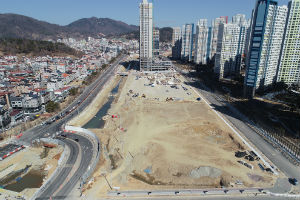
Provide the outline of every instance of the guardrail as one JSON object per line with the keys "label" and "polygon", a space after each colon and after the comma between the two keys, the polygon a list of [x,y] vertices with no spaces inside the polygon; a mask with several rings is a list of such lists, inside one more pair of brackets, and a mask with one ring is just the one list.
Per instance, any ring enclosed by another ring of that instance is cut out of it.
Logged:
{"label": "guardrail", "polygon": [[92,149],[95,149],[93,157],[93,162],[89,165],[88,169],[81,178],[81,182],[82,182],[81,186],[86,183],[94,171],[98,163],[100,155],[100,142],[97,136],[92,132],[86,129],[79,127],[72,126],[66,125],[64,131],[67,132],[72,131],[70,132],[75,132],[78,134],[82,133],[84,134],[93,141],[94,148]]}
{"label": "guardrail", "polygon": [[271,165],[266,161],[260,152],[257,151],[252,145],[253,144],[248,143],[241,134],[237,131],[235,126],[232,126],[230,120],[225,120],[225,118],[218,112],[214,109],[212,107],[210,104],[210,102],[206,101],[204,97],[203,99],[203,95],[200,95],[192,86],[191,88],[198,96],[202,98],[205,103],[211,108],[222,121],[236,134],[241,141],[257,155],[264,164],[266,166],[271,169],[274,174],[277,175],[279,173],[272,169]]}
{"label": "guardrail", "polygon": [[299,165],[300,165],[300,154],[297,152],[288,147],[289,145],[288,141],[285,141],[285,145],[284,143],[284,139],[281,140],[274,136],[274,134],[272,134],[266,131],[260,127],[246,116],[240,112],[234,107],[228,103],[221,97],[213,95],[216,100],[218,97],[218,101],[221,101],[227,105],[231,111],[238,115],[243,122],[244,122],[257,133],[263,137],[264,137],[265,140],[276,148],[278,148],[282,150],[282,151],[288,155],[283,155],[292,159],[288,159],[292,161],[293,161],[294,164]]}
{"label": "guardrail", "polygon": [[[286,144],[284,144],[284,140],[279,140],[278,138],[274,137],[274,135],[266,131],[260,127],[255,123],[243,114],[241,113],[235,108],[231,105],[225,102],[228,107],[229,105],[230,110],[231,110],[240,116],[241,116],[242,121],[246,122],[246,123],[249,127],[253,129],[260,135],[265,138],[265,140],[274,146],[280,149],[286,153],[285,157],[290,157],[294,163],[294,164],[299,165],[300,163],[300,154],[294,151],[290,148],[287,146],[289,146],[288,141],[285,141]],[[224,98],[223,100],[220,96],[219,98],[224,102]]]}
{"label": "guardrail", "polygon": [[298,194],[281,194],[269,192],[267,192],[265,193],[271,196],[279,197],[283,197],[292,198],[299,199],[300,197],[300,195]]}
{"label": "guardrail", "polygon": [[[37,190],[31,199],[33,200],[37,198],[46,188],[52,181],[53,178],[58,175],[61,170],[61,166],[65,165],[66,161],[67,161],[66,157],[68,157],[67,154],[70,154],[70,151],[68,147],[62,141],[48,138],[43,138],[40,140],[47,142],[56,144],[61,145],[65,148],[58,162],[58,165],[56,169],[52,174],[50,178]],[[96,143],[97,150],[95,154],[95,160],[88,168],[88,169],[83,176],[81,180],[83,184],[81,184],[81,186],[85,183],[86,183],[88,179],[94,171],[99,160],[100,152],[100,142],[97,136],[93,133],[85,129],[78,127],[77,127],[65,126],[70,129],[75,128],[76,130],[74,131],[78,132],[83,133],[92,138],[92,141],[97,141],[97,145]],[[92,91],[96,89],[99,85],[95,83],[94,85],[92,84],[87,87],[93,87]],[[91,91],[90,91],[87,96],[84,100],[79,103],[81,104],[85,100],[91,95]],[[70,108],[68,107],[59,113],[62,113]],[[93,94],[92,97],[94,98],[97,94]],[[103,71],[105,72],[110,68],[107,68]],[[122,59],[121,57],[120,60],[125,58],[125,55]],[[76,98],[77,101],[80,96]],[[112,70],[113,73],[116,70]],[[63,130],[63,125],[61,127]],[[77,105],[76,110],[78,106],[79,105]]]}
{"label": "guardrail", "polygon": [[66,164],[69,153],[70,155],[70,150],[66,144],[65,146],[65,143],[59,140],[48,138],[43,138],[39,140],[49,143],[51,143],[63,146],[64,148],[64,150],[60,157],[60,158],[58,161],[58,165],[54,172],[52,174],[47,180],[34,194],[31,198],[31,200],[35,200],[38,196],[40,196],[43,191],[45,191],[48,185],[53,182],[53,180],[59,173],[63,168],[61,167],[64,166]]}
{"label": "guardrail", "polygon": [[[296,165],[300,165],[300,156],[299,152],[294,151],[293,148],[288,147],[290,146],[294,147],[296,146],[292,144],[288,142],[290,141],[281,140],[276,137],[272,134],[266,131],[260,127],[247,117],[231,105],[228,103],[221,97],[217,95],[213,94],[213,92],[206,86],[202,83],[200,83],[202,87],[206,90],[210,91],[212,94],[212,96],[215,100],[220,101],[224,103],[228,106],[230,110],[239,116],[240,116],[240,120],[244,122],[257,133],[263,137],[266,141],[276,148],[277,148],[283,151],[283,155],[293,163]],[[182,73],[183,73],[182,70],[181,70],[176,67],[175,66],[176,69]]]}
{"label": "guardrail", "polygon": [[151,196],[192,196],[199,195],[203,196],[212,195],[231,195],[252,194],[266,194],[268,193],[263,190],[265,189],[257,188],[233,189],[229,189],[223,188],[225,189],[193,189],[173,190],[155,190],[135,191],[112,191],[108,192],[108,196],[115,197],[130,197]]}

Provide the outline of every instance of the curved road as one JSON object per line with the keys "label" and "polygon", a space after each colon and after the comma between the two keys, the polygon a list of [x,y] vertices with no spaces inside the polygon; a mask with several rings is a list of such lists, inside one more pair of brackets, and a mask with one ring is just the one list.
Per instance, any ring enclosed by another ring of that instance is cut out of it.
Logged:
{"label": "curved road", "polygon": [[79,151],[79,150],[75,141],[69,140],[67,139],[63,141],[70,149],[70,155],[66,163],[66,166],[60,171],[59,176],[55,177],[51,183],[50,185],[46,186],[46,188],[42,193],[38,199],[49,199],[49,197],[53,195],[56,191],[63,183],[67,178],[72,169],[72,167],[75,163],[77,159]]}
{"label": "curved road", "polygon": [[[47,200],[51,197],[53,199],[65,199],[68,195],[75,187],[78,182],[83,174],[84,174],[90,163],[93,155],[93,150],[89,148],[93,146],[90,140],[82,136],[75,134],[69,134],[66,139],[59,139],[66,143],[70,148],[70,156],[68,159],[66,164],[57,176],[52,180],[50,185],[44,190],[38,199],[47,199]],[[75,164],[80,160],[79,167]],[[81,156],[79,158],[79,147],[81,152]],[[78,142],[74,141],[78,138]],[[71,174],[72,170],[75,173]]]}
{"label": "curved road", "polygon": [[[36,199],[49,199],[51,195],[52,199],[65,199],[67,196],[74,188],[82,176],[86,171],[90,165],[93,154],[93,145],[90,140],[77,134],[67,134],[68,138],[66,139],[59,137],[70,149],[70,157],[68,158],[67,163],[59,173],[45,188],[41,195]],[[111,77],[115,75],[115,72],[119,63],[123,61],[126,56],[123,55],[109,67],[91,84],[85,88],[81,95],[76,98],[69,106],[52,118],[54,118],[63,113],[63,118],[49,125],[39,125],[23,133],[23,136],[17,141],[24,144],[31,144],[33,140],[45,137],[54,137],[56,132],[61,131],[63,125],[65,124],[82,111],[90,104]],[[75,138],[80,140],[77,142],[74,140]],[[71,112],[68,115],[67,112]]]}

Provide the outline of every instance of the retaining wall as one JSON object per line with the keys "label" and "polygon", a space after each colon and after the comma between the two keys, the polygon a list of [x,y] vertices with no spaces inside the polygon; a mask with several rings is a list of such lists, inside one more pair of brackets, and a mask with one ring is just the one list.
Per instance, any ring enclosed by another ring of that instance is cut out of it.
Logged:
{"label": "retaining wall", "polygon": [[58,161],[58,165],[55,170],[52,174],[47,180],[35,193],[31,198],[31,200],[35,200],[47,187],[59,173],[63,168],[61,167],[65,165],[70,154],[70,150],[68,146],[63,142],[59,140],[47,138],[42,138],[41,141],[53,144],[60,145],[64,147],[64,150],[62,154],[61,155],[60,159]]}
{"label": "retaining wall", "polygon": [[[64,131],[67,132],[75,132],[78,134],[83,134],[87,137],[92,141],[94,148],[93,146],[94,151],[92,160],[94,161],[89,165],[88,169],[82,177],[82,182],[85,183],[86,183],[94,171],[98,163],[100,155],[100,142],[97,136],[92,132],[86,129],[79,127],[72,126],[66,125]],[[98,149],[98,144],[99,146],[99,152]]]}

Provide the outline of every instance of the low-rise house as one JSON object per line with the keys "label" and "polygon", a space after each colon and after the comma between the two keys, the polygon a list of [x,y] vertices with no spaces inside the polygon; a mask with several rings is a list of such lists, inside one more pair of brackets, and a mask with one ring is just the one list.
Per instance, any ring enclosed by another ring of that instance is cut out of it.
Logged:
{"label": "low-rise house", "polygon": [[9,123],[10,125],[11,120],[7,106],[1,105],[0,106],[0,127],[3,128],[1,127],[6,127]]}
{"label": "low-rise house", "polygon": [[24,114],[30,115],[31,114],[38,114],[40,113],[42,109],[40,108],[42,108],[41,99],[40,100],[39,96],[35,95],[29,95],[31,96],[26,96],[23,100],[23,104]]}
{"label": "low-rise house", "polygon": [[41,92],[40,99],[41,97],[41,103],[42,105],[46,105],[51,99],[50,92]]}
{"label": "low-rise house", "polygon": [[23,119],[24,115],[23,111],[21,110],[15,109],[13,110],[11,111],[13,112],[10,112],[11,123],[14,124],[16,124],[18,121],[19,120]]}
{"label": "low-rise house", "polygon": [[18,97],[12,96],[10,98],[11,107],[17,109],[22,109],[23,107],[23,97],[19,96]]}

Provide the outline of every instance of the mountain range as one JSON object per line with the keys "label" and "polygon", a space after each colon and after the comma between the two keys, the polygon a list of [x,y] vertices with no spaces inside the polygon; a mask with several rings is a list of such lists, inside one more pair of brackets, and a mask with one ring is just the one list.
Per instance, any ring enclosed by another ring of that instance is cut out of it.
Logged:
{"label": "mountain range", "polygon": [[21,15],[13,14],[0,14],[0,38],[22,38],[38,40],[43,40],[56,39],[66,37],[72,37],[81,38],[90,36],[92,37],[96,37],[100,35],[109,35],[124,34],[136,31],[138,30],[138,26],[133,25],[129,25],[123,22],[107,18],[99,18],[93,17],[80,19],[69,24],[65,26],[63,26],[42,21],[29,17]]}
{"label": "mountain range", "polygon": [[[0,14],[0,38],[20,38],[34,40],[55,40],[61,38],[71,37],[78,38],[83,38],[92,37],[96,38],[103,35],[108,36],[124,36],[129,39],[139,39],[139,27],[134,25],[129,25],[123,22],[107,18],[98,18],[94,17],[88,18],[83,18],[75,21],[65,26],[50,23],[25,16],[16,14]],[[160,42],[170,42],[172,37],[172,29],[169,27],[165,27],[160,29]]]}

